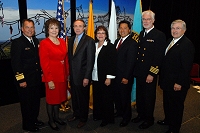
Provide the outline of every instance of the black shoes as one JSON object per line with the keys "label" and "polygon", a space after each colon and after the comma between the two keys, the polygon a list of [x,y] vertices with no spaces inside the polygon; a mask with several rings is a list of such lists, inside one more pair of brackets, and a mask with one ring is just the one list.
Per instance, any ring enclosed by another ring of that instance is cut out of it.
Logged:
{"label": "black shoes", "polygon": [[143,118],[139,116],[137,116],[137,117],[132,119],[131,122],[135,123],[139,123],[139,122],[143,121]]}
{"label": "black shoes", "polygon": [[74,116],[70,118],[66,121],[70,122],[74,121],[80,118]]}
{"label": "black shoes", "polygon": [[53,129],[51,130],[59,131],[60,130],[55,123],[52,123],[48,122],[49,126]]}
{"label": "black shoes", "polygon": [[95,121],[101,120],[102,119],[94,118],[92,119]]}
{"label": "black shoes", "polygon": [[144,121],[140,126],[139,124],[139,128],[142,129],[146,129],[153,125],[155,123],[152,121]]}
{"label": "black shoes", "polygon": [[23,130],[31,132],[39,132],[39,128],[37,127],[33,127],[35,128],[28,129],[24,128]]}
{"label": "black shoes", "polygon": [[164,133],[179,133],[179,130],[178,132],[174,132],[170,130],[168,130]]}
{"label": "black shoes", "polygon": [[108,125],[108,122],[102,122],[100,125],[100,127],[104,127],[104,126]]}
{"label": "black shoes", "polygon": [[162,125],[169,125],[169,123],[168,123],[164,120],[161,120],[157,121],[157,124]]}
{"label": "black shoes", "polygon": [[127,126],[129,122],[127,121],[122,121],[119,126],[122,127],[123,127]]}
{"label": "black shoes", "polygon": [[65,125],[66,123],[64,121],[60,120],[53,120],[60,125]]}
{"label": "black shoes", "polygon": [[117,112],[115,114],[114,112],[114,117],[121,117],[123,115],[121,113]]}
{"label": "black shoes", "polygon": [[40,121],[38,121],[34,123],[36,127],[37,126],[43,126],[44,124],[44,122]]}

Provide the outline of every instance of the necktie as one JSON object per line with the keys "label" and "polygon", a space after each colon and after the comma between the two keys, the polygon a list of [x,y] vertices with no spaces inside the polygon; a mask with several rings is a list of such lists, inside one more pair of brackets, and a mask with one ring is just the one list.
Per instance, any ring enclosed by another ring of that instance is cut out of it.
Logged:
{"label": "necktie", "polygon": [[170,48],[174,45],[174,40],[172,41],[171,42],[168,48],[167,49],[166,54],[168,52]]}
{"label": "necktie", "polygon": [[117,47],[117,51],[118,50],[122,43],[123,39],[120,39],[120,41]]}
{"label": "necktie", "polygon": [[30,43],[35,47],[33,40],[30,40]]}
{"label": "necktie", "polygon": [[144,32],[144,36],[143,36],[144,38],[147,34],[147,32]]}
{"label": "necktie", "polygon": [[77,47],[78,42],[78,38],[77,36],[73,45],[73,56],[75,52]]}

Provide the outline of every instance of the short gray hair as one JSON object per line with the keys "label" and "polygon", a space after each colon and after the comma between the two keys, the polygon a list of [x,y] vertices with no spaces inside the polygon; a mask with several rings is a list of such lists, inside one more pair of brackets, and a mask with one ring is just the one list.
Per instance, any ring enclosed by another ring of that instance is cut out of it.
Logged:
{"label": "short gray hair", "polygon": [[176,19],[178,20],[174,20],[171,24],[171,29],[173,25],[177,23],[181,23],[182,25],[182,27],[185,31],[186,29],[186,23],[182,20],[180,19]]}
{"label": "short gray hair", "polygon": [[142,16],[145,14],[150,15],[152,19],[156,20],[155,19],[155,13],[154,12],[150,10],[145,10],[147,11],[142,12]]}

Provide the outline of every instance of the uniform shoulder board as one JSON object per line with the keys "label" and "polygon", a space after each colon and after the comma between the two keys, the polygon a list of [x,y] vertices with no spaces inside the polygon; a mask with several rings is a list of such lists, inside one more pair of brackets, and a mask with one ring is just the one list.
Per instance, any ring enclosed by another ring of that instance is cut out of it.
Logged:
{"label": "uniform shoulder board", "polygon": [[132,31],[132,35],[131,33],[132,37],[132,39],[136,41],[138,44],[139,40],[139,34],[135,33],[137,32]]}

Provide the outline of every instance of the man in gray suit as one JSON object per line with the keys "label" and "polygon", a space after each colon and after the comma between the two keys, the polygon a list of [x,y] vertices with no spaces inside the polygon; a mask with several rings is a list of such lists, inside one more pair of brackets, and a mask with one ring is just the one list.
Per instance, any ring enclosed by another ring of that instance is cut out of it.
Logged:
{"label": "man in gray suit", "polygon": [[73,25],[76,35],[70,38],[68,46],[69,50],[68,51],[69,60],[70,72],[70,79],[71,91],[72,99],[73,113],[73,117],[68,119],[69,122],[79,119],[80,119],[80,121],[76,127],[80,128],[86,124],[88,118],[89,104],[89,94],[90,84],[94,62],[95,56],[95,41],[84,33],[85,29],[85,23],[83,20],[79,19],[75,21]]}

